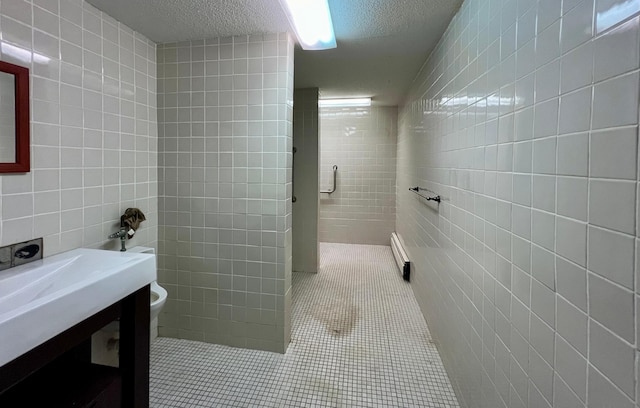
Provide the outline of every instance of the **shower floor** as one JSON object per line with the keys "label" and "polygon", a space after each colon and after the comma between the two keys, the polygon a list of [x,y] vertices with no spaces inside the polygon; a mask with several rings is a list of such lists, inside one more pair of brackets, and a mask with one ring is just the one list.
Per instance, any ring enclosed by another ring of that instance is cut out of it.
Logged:
{"label": "shower floor", "polygon": [[459,407],[455,395],[409,284],[401,279],[389,247],[379,246],[321,243],[321,270],[319,274],[293,273],[292,341],[285,355],[168,338],[159,338],[151,345],[151,407]]}

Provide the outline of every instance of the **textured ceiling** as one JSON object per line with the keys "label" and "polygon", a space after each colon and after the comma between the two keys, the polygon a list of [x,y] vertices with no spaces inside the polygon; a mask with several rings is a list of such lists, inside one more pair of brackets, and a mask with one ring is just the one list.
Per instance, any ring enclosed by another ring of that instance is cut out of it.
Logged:
{"label": "textured ceiling", "polygon": [[[462,0],[329,0],[338,45],[337,49],[322,51],[307,51],[297,48],[295,56],[295,88],[318,87],[323,97],[372,96],[377,105],[395,105],[400,103],[420,67],[441,36]],[[158,43],[248,34],[291,31],[288,21],[277,0],[87,0],[93,5]]]}
{"label": "textured ceiling", "polygon": [[86,0],[91,4],[118,20],[158,43],[162,43],[249,34],[270,33],[289,31],[289,23],[277,0]]}

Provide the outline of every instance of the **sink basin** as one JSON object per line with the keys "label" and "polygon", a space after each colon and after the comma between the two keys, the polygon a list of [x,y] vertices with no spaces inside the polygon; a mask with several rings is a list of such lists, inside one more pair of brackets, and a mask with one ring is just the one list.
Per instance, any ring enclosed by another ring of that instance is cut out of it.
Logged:
{"label": "sink basin", "polygon": [[0,360],[0,367],[5,364],[148,284],[156,280],[155,256],[151,254],[107,251],[81,248],[77,249],[13,268],[0,274]]}

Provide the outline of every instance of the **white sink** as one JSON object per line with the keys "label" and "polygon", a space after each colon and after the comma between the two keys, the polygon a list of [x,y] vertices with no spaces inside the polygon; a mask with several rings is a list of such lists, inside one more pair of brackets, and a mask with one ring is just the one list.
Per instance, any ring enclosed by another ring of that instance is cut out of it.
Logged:
{"label": "white sink", "polygon": [[155,256],[151,254],[107,251],[81,248],[16,267],[0,273],[0,367],[67,329],[156,280]]}

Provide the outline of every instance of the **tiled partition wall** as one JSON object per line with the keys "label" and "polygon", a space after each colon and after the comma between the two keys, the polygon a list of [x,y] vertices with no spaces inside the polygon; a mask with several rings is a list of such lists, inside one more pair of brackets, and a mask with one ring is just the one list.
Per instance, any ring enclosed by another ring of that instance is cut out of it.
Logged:
{"label": "tiled partition wall", "polygon": [[291,288],[291,178],[293,71],[293,41],[287,33],[194,41],[184,43],[159,45],[159,223],[159,280],[169,293],[168,301],[160,317],[160,335],[284,352],[289,341]]}
{"label": "tiled partition wall", "polygon": [[[638,252],[637,189],[640,0],[466,0],[414,83],[414,89],[401,111],[398,162],[398,229],[407,245],[413,266],[412,287],[441,349],[449,373],[458,386],[461,402],[468,407],[638,407],[636,367],[640,308],[634,252]],[[442,204],[427,203],[406,191],[411,184],[426,187],[442,195]]]}
{"label": "tiled partition wall", "polygon": [[1,246],[43,236],[45,256],[79,247],[119,248],[119,242],[107,241],[107,235],[118,230],[120,216],[127,207],[139,207],[148,217],[136,235],[127,245],[155,246],[157,239],[157,176],[156,55],[155,44],[81,0],[1,0],[0,5],[0,60],[30,68],[31,112],[31,172],[24,174],[5,174],[1,176]]}
{"label": "tiled partition wall", "polygon": [[396,167],[397,107],[357,107],[329,108],[320,108],[320,190],[329,190],[333,184],[333,166],[338,165],[336,192],[329,194],[320,194],[320,242],[388,245],[390,235],[395,229],[395,191]]}
{"label": "tiled partition wall", "polygon": [[293,231],[292,271],[318,273],[319,261],[319,153],[319,143],[318,88],[296,89],[294,93],[293,127],[294,161],[293,194],[296,198],[293,208]]}

